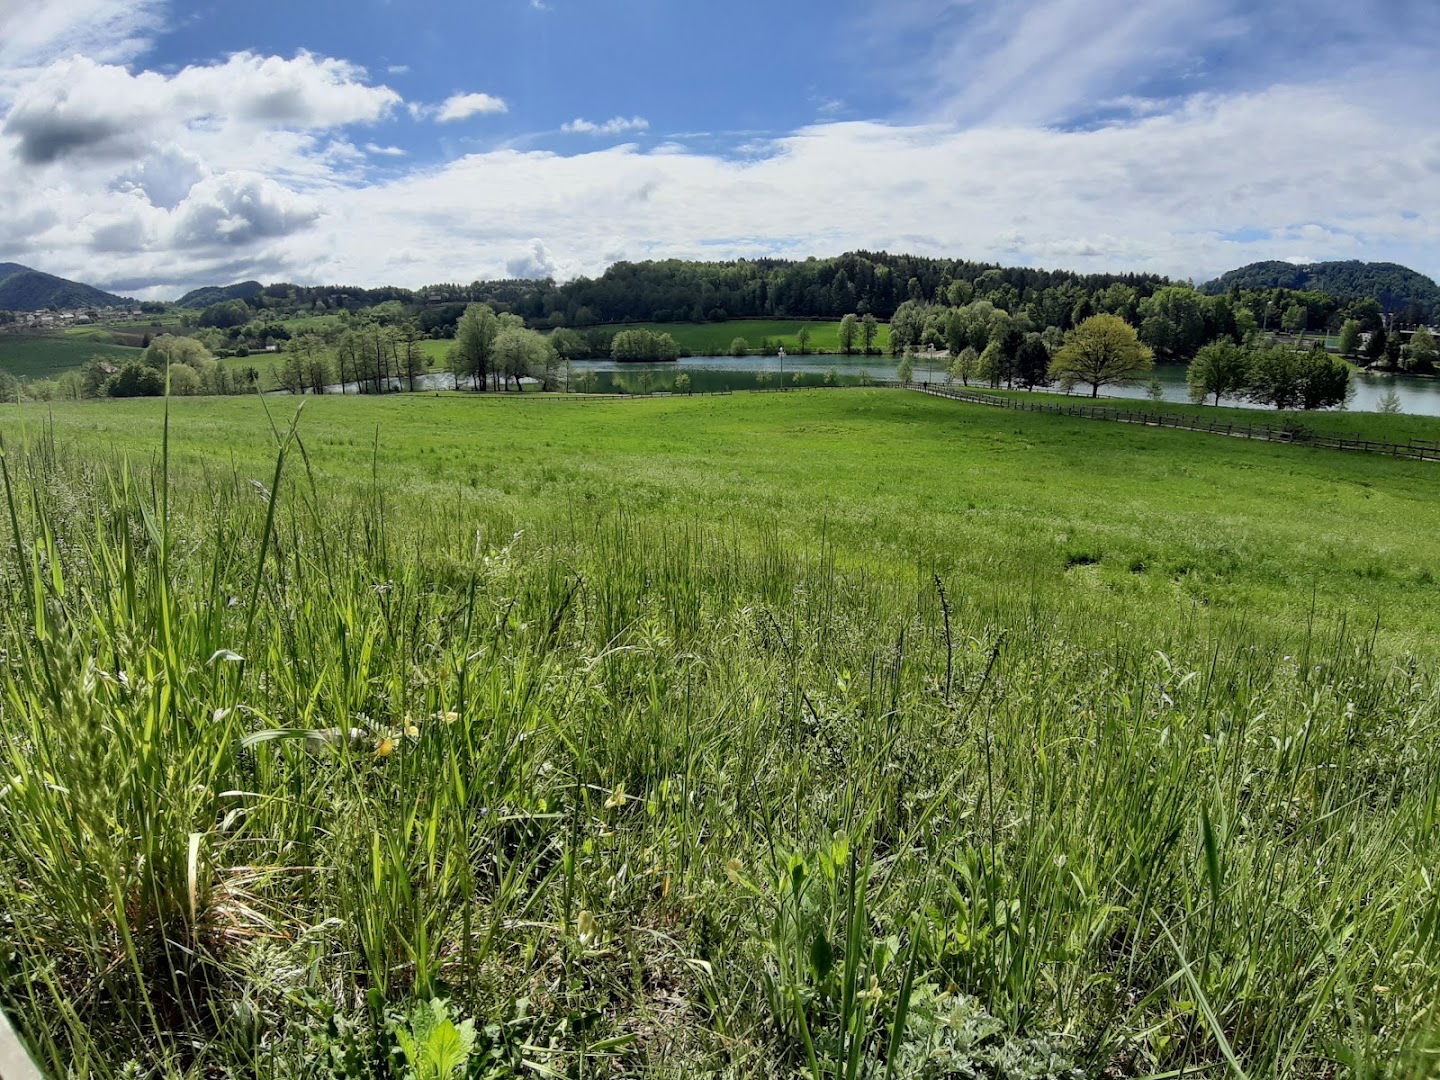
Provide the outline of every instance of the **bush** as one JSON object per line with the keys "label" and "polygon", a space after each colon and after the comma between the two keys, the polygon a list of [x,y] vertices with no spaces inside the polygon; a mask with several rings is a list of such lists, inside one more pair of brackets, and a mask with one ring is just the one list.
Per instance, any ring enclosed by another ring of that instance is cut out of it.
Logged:
{"label": "bush", "polygon": [[164,376],[160,371],[139,361],[132,360],[127,363],[106,382],[105,392],[108,397],[121,398],[159,396],[164,393]]}
{"label": "bush", "polygon": [[677,360],[682,353],[679,344],[670,334],[641,329],[619,331],[611,343],[611,357],[618,361],[646,361],[667,362]]}

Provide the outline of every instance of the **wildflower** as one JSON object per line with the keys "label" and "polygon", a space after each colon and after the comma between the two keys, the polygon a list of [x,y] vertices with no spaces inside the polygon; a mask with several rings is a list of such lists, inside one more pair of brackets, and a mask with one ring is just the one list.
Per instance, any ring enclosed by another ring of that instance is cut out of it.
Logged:
{"label": "wildflower", "polygon": [[589,910],[581,910],[578,915],[576,921],[577,938],[583,947],[590,948],[599,938],[599,923]]}
{"label": "wildflower", "polygon": [[605,809],[613,809],[625,806],[628,797],[625,792],[623,783],[617,785],[613,792],[606,801],[604,805]]}
{"label": "wildflower", "polygon": [[384,737],[379,740],[375,749],[374,753],[377,758],[384,758],[393,754],[395,748],[395,744],[393,739],[389,737]]}
{"label": "wildflower", "polygon": [[418,738],[420,734],[420,730],[418,726],[412,723],[406,726],[406,735],[412,738]]}
{"label": "wildflower", "polygon": [[455,711],[448,711],[444,713],[444,719],[447,724],[453,724],[459,720],[459,713]]}

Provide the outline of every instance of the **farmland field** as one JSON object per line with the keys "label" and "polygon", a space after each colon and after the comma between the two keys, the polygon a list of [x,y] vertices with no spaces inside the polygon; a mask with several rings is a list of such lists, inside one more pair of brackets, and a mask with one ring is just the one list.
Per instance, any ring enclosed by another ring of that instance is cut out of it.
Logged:
{"label": "farmland field", "polygon": [[28,334],[0,334],[0,370],[22,379],[39,379],[50,378],[68,371],[81,369],[92,357],[102,356],[116,364],[130,358],[139,358],[139,350],[114,345],[97,339],[98,330],[82,336],[59,334],[32,335]]}
{"label": "farmland field", "polygon": [[79,1075],[383,1075],[444,999],[450,1018],[474,1020],[479,1076],[723,1075],[739,1077],[1430,1076],[1440,1039],[1434,973],[1440,962],[1440,596],[1437,466],[964,405],[895,389],[621,401],[434,394],[304,400],[243,398],[175,400],[160,400],[61,404],[0,412],[7,500],[1,533],[0,895],[10,923],[0,1001],[50,1068]]}
{"label": "farmland field", "polygon": [[[778,340],[790,353],[799,353],[798,333],[802,327],[810,330],[809,350],[813,353],[839,353],[839,322],[791,320],[733,320],[713,323],[638,323],[607,326],[606,330],[647,329],[671,334],[689,355],[727,355],[734,338],[744,337],[753,349],[758,349],[764,339]],[[878,328],[878,336],[874,348],[886,353],[889,343],[889,324],[882,323]],[[862,345],[857,338],[856,350]]]}

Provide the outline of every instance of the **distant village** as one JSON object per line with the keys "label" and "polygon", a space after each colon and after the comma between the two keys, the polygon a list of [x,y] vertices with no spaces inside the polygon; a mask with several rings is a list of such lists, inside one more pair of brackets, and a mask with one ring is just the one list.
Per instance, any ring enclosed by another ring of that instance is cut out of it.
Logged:
{"label": "distant village", "polygon": [[91,307],[62,310],[50,309],[26,312],[0,312],[0,332],[29,332],[66,329],[71,327],[89,325],[103,321],[108,324],[141,321],[152,317],[137,306],[99,308]]}

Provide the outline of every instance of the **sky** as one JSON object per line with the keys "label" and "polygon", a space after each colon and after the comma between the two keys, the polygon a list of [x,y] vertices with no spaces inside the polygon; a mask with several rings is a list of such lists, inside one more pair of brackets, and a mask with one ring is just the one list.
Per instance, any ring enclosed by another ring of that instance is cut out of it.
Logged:
{"label": "sky", "polygon": [[1145,271],[1201,281],[1256,259],[1397,261],[1440,276],[1440,2],[1428,0],[890,0],[690,0],[212,0],[0,0],[0,258],[147,299],[170,299],[195,286],[245,280],[409,286],[500,277],[595,276],[618,259],[824,256],[861,248],[1088,271]]}

